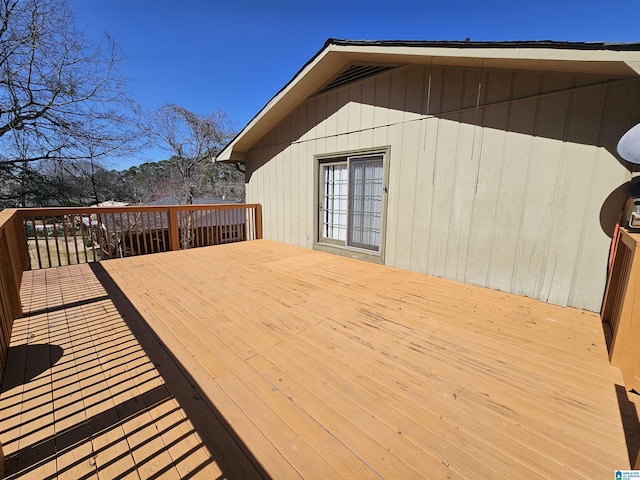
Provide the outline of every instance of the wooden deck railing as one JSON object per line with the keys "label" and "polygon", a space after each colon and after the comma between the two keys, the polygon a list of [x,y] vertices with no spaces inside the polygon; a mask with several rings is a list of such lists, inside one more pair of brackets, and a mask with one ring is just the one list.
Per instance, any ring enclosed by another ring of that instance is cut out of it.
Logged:
{"label": "wooden deck railing", "polygon": [[609,274],[608,285],[605,294],[601,315],[603,322],[610,327],[611,339],[609,351],[611,365],[621,368],[626,388],[630,390],[640,391],[640,349],[638,345],[640,340],[640,247],[640,234],[634,233],[621,229],[616,244],[613,265]]}
{"label": "wooden deck railing", "polygon": [[21,216],[18,210],[12,209],[0,211],[0,380],[3,378],[11,333],[14,319],[22,315],[22,310],[19,292],[22,278],[22,272],[30,267],[26,244],[27,244]]}
{"label": "wooden deck railing", "polygon": [[260,204],[222,204],[216,205],[67,208],[21,209],[19,213],[23,218],[31,262],[31,268],[36,269],[117,258],[262,238],[261,209]]}

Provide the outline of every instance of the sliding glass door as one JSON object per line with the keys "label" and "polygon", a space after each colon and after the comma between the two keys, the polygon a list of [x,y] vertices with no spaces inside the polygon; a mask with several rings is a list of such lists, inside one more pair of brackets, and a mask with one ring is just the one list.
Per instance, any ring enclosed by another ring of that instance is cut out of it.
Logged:
{"label": "sliding glass door", "polygon": [[320,163],[321,192],[320,205],[320,240],[335,244],[379,252],[381,243],[382,227],[383,185],[384,166],[382,154],[355,156]]}

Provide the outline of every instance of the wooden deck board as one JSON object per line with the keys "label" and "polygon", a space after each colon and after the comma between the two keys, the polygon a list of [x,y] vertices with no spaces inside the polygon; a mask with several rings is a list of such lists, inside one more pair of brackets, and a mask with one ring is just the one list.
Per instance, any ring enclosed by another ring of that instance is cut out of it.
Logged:
{"label": "wooden deck board", "polygon": [[[617,469],[627,469],[637,451],[638,421],[635,410],[622,407],[635,397],[624,394],[620,371],[608,365],[606,344],[598,315],[441,279],[261,240],[103,262],[92,269],[85,265],[25,274],[23,285],[23,309],[34,314],[16,322],[12,346],[44,344],[61,346],[65,354],[49,369],[29,381],[30,371],[11,371],[1,398],[0,438],[15,478],[46,478],[56,473],[72,478],[158,477],[247,478],[608,478]],[[28,448],[39,437],[65,447],[57,457],[38,452],[34,461]],[[11,362],[29,362],[30,348],[10,350]]]}

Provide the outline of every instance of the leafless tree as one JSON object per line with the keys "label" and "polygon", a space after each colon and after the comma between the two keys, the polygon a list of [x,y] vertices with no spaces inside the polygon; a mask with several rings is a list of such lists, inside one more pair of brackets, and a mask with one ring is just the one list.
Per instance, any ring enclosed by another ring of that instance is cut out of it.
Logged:
{"label": "leafless tree", "polygon": [[107,37],[103,46],[91,48],[82,32],[75,27],[72,13],[65,0],[0,0],[0,179],[18,179],[18,172],[37,168],[40,162],[57,162],[66,163],[89,159],[96,162],[118,155],[130,153],[130,149],[135,148],[136,130],[133,119],[136,108],[126,90],[126,81],[118,72],[119,51],[114,42]]}
{"label": "leafless tree", "polygon": [[174,104],[166,104],[161,107],[149,118],[144,127],[150,137],[155,139],[157,144],[167,150],[171,155],[170,162],[174,171],[174,193],[182,204],[192,204],[194,199],[200,192],[203,179],[202,171],[204,166],[214,160],[215,156],[232,136],[232,127],[227,115],[219,110],[206,116],[193,113],[185,108]]}

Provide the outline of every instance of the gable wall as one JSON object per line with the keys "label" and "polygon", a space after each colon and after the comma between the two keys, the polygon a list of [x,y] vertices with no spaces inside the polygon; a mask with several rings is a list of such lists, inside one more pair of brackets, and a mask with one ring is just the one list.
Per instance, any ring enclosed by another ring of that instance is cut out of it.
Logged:
{"label": "gable wall", "polygon": [[[612,224],[625,198],[611,193],[630,179],[630,173],[612,154],[620,135],[640,120],[640,81],[630,80],[608,82],[602,78],[551,74],[434,67],[409,66],[310,98],[249,151],[247,201],[263,203],[264,238],[309,248],[314,246],[314,155],[390,146],[389,186],[386,229],[385,264],[537,298],[548,302],[599,311],[603,295]],[[490,107],[476,109],[480,90],[479,105],[496,104]],[[543,93],[568,89],[564,92],[547,96]]]}

